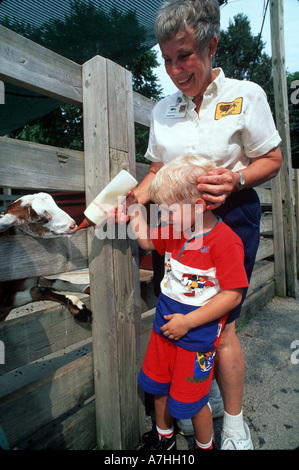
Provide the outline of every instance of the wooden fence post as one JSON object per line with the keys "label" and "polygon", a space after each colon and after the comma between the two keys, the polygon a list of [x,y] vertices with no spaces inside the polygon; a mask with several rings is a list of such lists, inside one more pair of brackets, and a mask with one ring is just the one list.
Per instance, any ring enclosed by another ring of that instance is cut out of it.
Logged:
{"label": "wooden fence post", "polygon": [[295,226],[294,203],[292,173],[291,154],[288,107],[288,101],[286,77],[285,62],[284,39],[283,14],[283,0],[270,0],[270,7],[271,31],[273,75],[276,117],[277,125],[278,130],[282,139],[282,147],[283,161],[279,177],[281,184],[281,194],[284,234],[286,277],[286,292],[288,296],[296,297],[297,287],[296,256],[296,247]]}
{"label": "wooden fence post", "polygon": [[[128,238],[111,240],[107,238],[101,241],[96,237],[94,228],[89,228],[88,233],[89,263],[91,291],[91,307],[93,314],[94,375],[96,402],[97,444],[99,449],[133,449],[139,441],[139,400],[137,390],[137,370],[140,364],[140,349],[141,320],[139,304],[139,292],[137,276],[137,265],[132,248],[132,241]],[[84,121],[86,196],[88,204],[122,168],[135,172],[133,97],[131,75],[127,70],[101,57],[97,56],[83,65],[83,101]]]}
{"label": "wooden fence post", "polygon": [[285,251],[284,236],[283,219],[282,200],[281,185],[280,172],[276,177],[271,180],[272,205],[273,217],[273,232],[274,254],[275,287],[275,294],[280,297],[286,297],[286,268]]}
{"label": "wooden fence post", "polygon": [[299,280],[299,169],[295,169],[294,171],[295,185],[295,197],[296,217],[296,224],[297,240],[296,238],[297,246],[297,277]]}

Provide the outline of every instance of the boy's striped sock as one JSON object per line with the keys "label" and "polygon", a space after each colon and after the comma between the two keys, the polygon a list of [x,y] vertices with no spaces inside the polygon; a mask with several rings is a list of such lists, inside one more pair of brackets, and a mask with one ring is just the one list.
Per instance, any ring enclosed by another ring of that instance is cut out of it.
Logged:
{"label": "boy's striped sock", "polygon": [[163,437],[169,439],[173,436],[174,431],[174,427],[171,428],[166,430],[160,429],[156,424],[156,429],[158,433],[159,438],[161,441],[161,437]]}
{"label": "boy's striped sock", "polygon": [[197,441],[196,437],[195,439],[196,449],[201,450],[212,450],[213,448],[213,437],[211,437],[211,439],[209,443],[205,444],[203,444]]}

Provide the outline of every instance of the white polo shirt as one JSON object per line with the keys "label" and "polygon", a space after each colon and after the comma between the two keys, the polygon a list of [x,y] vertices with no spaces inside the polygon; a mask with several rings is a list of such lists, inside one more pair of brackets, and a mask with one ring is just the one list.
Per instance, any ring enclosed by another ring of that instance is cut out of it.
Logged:
{"label": "white polo shirt", "polygon": [[260,86],[252,82],[225,78],[223,71],[219,67],[217,77],[208,87],[204,95],[199,114],[195,112],[195,105],[190,97],[185,96],[180,91],[159,101],[152,111],[149,144],[145,157],[153,162],[161,162],[165,163],[180,155],[199,155],[215,162],[216,167],[225,167],[235,172],[248,166],[251,158],[262,156],[278,145],[281,140],[275,126],[266,95]]}

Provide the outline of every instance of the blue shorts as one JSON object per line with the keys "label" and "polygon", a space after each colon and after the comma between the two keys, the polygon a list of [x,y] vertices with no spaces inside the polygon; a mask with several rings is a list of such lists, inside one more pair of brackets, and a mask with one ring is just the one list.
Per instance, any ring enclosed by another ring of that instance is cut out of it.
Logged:
{"label": "blue shorts", "polygon": [[[244,247],[244,264],[249,283],[251,276],[259,244],[260,236],[261,205],[257,194],[254,189],[245,189],[231,194],[223,205],[214,211],[215,214],[220,216],[223,220],[242,240]],[[240,315],[242,303],[240,305],[231,311],[226,322],[226,323],[230,323],[236,320]],[[248,288],[244,288],[242,302],[244,301]]]}
{"label": "blue shorts", "polygon": [[209,397],[209,391],[213,375],[214,365],[215,350],[206,352],[196,352],[187,350],[180,347],[157,333],[153,329],[141,371],[138,376],[138,383],[146,392],[155,395],[168,395],[168,411],[174,418],[185,419],[192,418],[208,403]]}

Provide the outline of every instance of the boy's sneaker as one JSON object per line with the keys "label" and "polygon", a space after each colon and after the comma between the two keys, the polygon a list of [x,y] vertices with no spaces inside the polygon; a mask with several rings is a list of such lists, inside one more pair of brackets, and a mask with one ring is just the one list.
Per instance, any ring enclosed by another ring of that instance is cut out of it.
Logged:
{"label": "boy's sneaker", "polygon": [[223,432],[221,438],[221,450],[253,450],[253,446],[248,425],[244,422],[245,437],[242,436],[238,434],[234,434],[229,432]]}
{"label": "boy's sneaker", "polygon": [[138,450],[146,451],[149,450],[165,451],[170,450],[176,450],[176,441],[174,433],[171,438],[166,438],[161,435],[160,439],[157,431],[154,426],[151,431],[147,432],[142,436],[140,444],[137,449]]}

